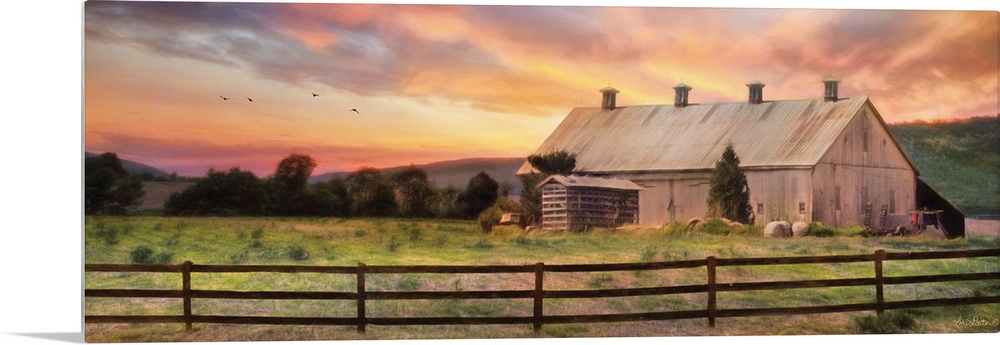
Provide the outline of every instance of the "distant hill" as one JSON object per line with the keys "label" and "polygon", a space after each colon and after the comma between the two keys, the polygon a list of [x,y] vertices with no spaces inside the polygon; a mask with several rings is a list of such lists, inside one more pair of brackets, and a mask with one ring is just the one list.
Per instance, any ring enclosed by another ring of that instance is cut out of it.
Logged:
{"label": "distant hill", "polygon": [[947,122],[914,122],[888,125],[914,161],[920,171],[922,179],[969,216],[986,215],[1000,215],[1000,117],[979,117]]}
{"label": "distant hill", "polygon": [[[499,183],[508,182],[513,188],[511,194],[520,194],[521,184],[515,175],[515,173],[525,161],[525,158],[470,158],[432,163],[416,166],[427,171],[429,180],[438,187],[452,186],[463,190],[470,179],[481,171],[487,174]],[[313,183],[330,180],[335,176],[343,178],[351,172],[334,172],[311,177],[309,181]],[[380,169],[383,174],[390,174],[400,171],[409,166],[400,166]]]}
{"label": "distant hill", "polygon": [[[119,157],[125,170],[129,171],[130,174],[141,176],[145,174],[147,175],[145,179],[161,178],[165,179],[170,177],[171,173],[165,171],[142,163],[126,160]],[[93,158],[99,156],[100,153],[85,152],[85,158]]]}

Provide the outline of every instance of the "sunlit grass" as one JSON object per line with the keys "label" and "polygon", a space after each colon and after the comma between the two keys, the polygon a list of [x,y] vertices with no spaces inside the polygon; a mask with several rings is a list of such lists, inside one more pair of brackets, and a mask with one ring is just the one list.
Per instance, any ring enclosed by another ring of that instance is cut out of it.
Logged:
{"label": "sunlit grass", "polygon": [[[880,248],[892,252],[997,248],[997,237],[978,237],[946,241],[916,238],[814,237],[776,239],[730,233],[716,235],[692,231],[675,224],[658,229],[596,230],[582,234],[524,232],[514,227],[499,227],[484,235],[473,221],[392,219],[89,217],[85,218],[85,263],[130,263],[130,250],[143,245],[158,253],[171,252],[173,265],[189,260],[197,264],[228,265],[320,265],[325,266],[394,265],[530,265],[540,261],[548,265],[693,260],[709,257],[734,258],[869,254]],[[592,324],[544,325],[542,333],[533,334],[530,325],[494,326],[369,326],[368,334],[358,335],[353,327],[261,326],[196,324],[193,332],[185,332],[182,325],[138,325],[86,324],[87,341],[198,341],[451,338],[706,335],[821,334],[856,333],[851,317],[874,313],[838,313],[806,316],[724,318],[712,329],[702,320]],[[354,274],[282,273],[194,273],[191,288],[206,290],[355,292]],[[530,290],[535,286],[533,273],[513,274],[366,274],[367,291],[431,291]],[[367,307],[369,317],[458,316],[530,316],[533,304],[530,299],[507,300],[435,300],[369,301]],[[546,273],[544,283],[546,290],[604,289],[705,284],[705,267],[638,272]],[[719,308],[785,307],[873,302],[873,286],[719,293]],[[702,293],[618,298],[546,299],[546,315],[655,312],[705,309],[706,296]],[[208,315],[313,316],[352,317],[356,311],[355,301],[194,300],[194,314]],[[874,277],[874,268],[871,262],[862,263],[775,265],[718,268],[719,283]],[[996,332],[1000,329],[963,324],[954,320],[1000,318],[995,304],[921,309],[914,332]],[[890,301],[1000,294],[1000,281],[886,285],[885,296]],[[886,277],[931,274],[995,272],[1000,268],[995,258],[887,261],[884,267]],[[180,315],[180,300],[85,298],[86,315]],[[181,289],[180,273],[85,273],[85,288]]]}

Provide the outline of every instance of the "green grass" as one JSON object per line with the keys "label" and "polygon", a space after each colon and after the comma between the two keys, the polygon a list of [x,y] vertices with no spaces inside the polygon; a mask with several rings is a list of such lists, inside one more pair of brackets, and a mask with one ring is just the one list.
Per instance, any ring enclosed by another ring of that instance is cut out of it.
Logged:
{"label": "green grass", "polygon": [[[197,264],[261,264],[354,266],[361,262],[371,265],[500,265],[610,263],[752,257],[867,254],[879,249],[895,252],[996,248],[1000,242],[995,237],[943,240],[850,236],[852,229],[832,229],[833,237],[767,238],[756,235],[759,229],[717,228],[708,233],[673,224],[657,229],[596,230],[580,234],[524,232],[502,226],[485,236],[474,221],[390,219],[89,217],[85,218],[85,263],[131,263],[133,250],[141,246],[152,250],[148,257],[154,261],[158,253],[169,253],[172,264],[190,260]],[[183,325],[85,325],[89,342],[459,338],[644,336],[689,335],[841,334],[868,332],[886,321],[864,319],[872,312],[796,316],[724,318],[712,329],[701,319],[663,322],[545,325],[541,334],[532,334],[530,325],[494,326],[371,326],[367,335],[359,335],[350,327],[257,326],[196,324],[194,332],[183,332]],[[534,274],[412,274],[368,274],[365,281],[369,291],[432,291],[531,290],[534,286]],[[356,283],[352,274],[227,273],[223,274],[194,273],[192,288],[247,291],[265,290],[354,292]],[[367,305],[369,317],[440,316],[530,316],[531,299],[513,300],[428,300],[372,301]],[[604,289],[705,284],[705,268],[637,272],[545,273],[546,290]],[[548,315],[672,311],[704,309],[705,294],[678,295],[580,299],[546,299],[545,310]],[[845,287],[841,288],[719,293],[719,308],[778,307],[870,302],[875,298],[872,287]],[[353,317],[353,301],[275,301],[195,300],[194,310],[196,314]],[[719,267],[719,283],[873,277],[872,263]],[[916,324],[907,333],[996,332],[1000,329],[957,320],[1000,319],[1000,307],[989,305],[921,309],[919,314],[908,314]],[[1000,283],[986,281],[886,286],[885,296],[888,301],[966,296],[1000,295]],[[886,277],[946,273],[997,272],[996,258],[885,262]],[[180,277],[177,273],[86,273],[85,288],[180,289]],[[85,313],[96,315],[127,314],[177,315],[180,311],[177,300],[85,298]]]}

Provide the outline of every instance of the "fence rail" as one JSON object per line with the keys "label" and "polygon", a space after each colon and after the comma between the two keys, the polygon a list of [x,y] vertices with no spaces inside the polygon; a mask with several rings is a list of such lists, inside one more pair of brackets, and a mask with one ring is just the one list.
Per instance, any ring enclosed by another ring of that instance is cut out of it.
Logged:
{"label": "fence rail", "polygon": [[[364,334],[367,325],[531,324],[536,332],[545,324],[644,321],[704,318],[714,328],[716,318],[874,311],[880,314],[886,310],[961,305],[1000,303],[1000,296],[979,296],[900,301],[885,301],[883,289],[887,285],[967,281],[1000,280],[1000,272],[992,272],[884,277],[883,266],[884,261],[1000,257],[1000,249],[957,251],[887,253],[880,249],[871,254],[798,257],[742,258],[721,258],[709,257],[703,260],[637,263],[548,265],[541,263],[526,265],[450,266],[370,266],[360,263],[356,266],[223,265],[198,265],[189,261],[179,265],[85,264],[85,272],[114,272],[181,273],[182,290],[128,289],[84,289],[84,296],[96,298],[177,298],[183,301],[183,315],[156,316],[142,315],[85,315],[84,323],[184,323],[189,330],[194,323],[291,325],[335,325],[356,326],[358,331]],[[294,291],[250,291],[198,290],[191,287],[191,273],[260,273],[315,273],[355,275],[357,286],[355,292]],[[366,306],[368,300],[416,300],[461,299],[533,299],[532,316],[496,317],[368,317]],[[529,273],[534,275],[534,289],[487,291],[367,291],[366,274],[418,274],[422,273],[474,274]],[[578,290],[544,290],[545,272],[599,272],[661,270],[706,267],[706,284],[634,288]],[[873,286],[877,295],[871,303],[842,304],[821,306],[721,309],[717,308],[718,292],[840,287]],[[294,317],[199,315],[192,312],[191,299],[286,300],[356,300],[357,312],[355,317]],[[706,309],[637,313],[575,315],[544,315],[544,299],[597,298],[683,294],[706,293]],[[849,263],[872,262],[874,267],[874,277],[787,281],[718,283],[716,267],[772,265]]]}

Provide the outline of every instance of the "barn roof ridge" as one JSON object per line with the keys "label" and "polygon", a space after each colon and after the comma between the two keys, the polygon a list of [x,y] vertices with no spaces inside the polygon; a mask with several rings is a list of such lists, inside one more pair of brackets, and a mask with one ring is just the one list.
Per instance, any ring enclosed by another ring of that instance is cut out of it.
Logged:
{"label": "barn roof ridge", "polygon": [[[563,150],[576,154],[577,170],[583,172],[617,172],[694,170],[711,168],[728,143],[732,143],[744,167],[769,166],[809,166],[817,163],[858,112],[867,105],[874,108],[866,94],[834,101],[819,99],[768,100],[758,104],[743,102],[722,102],[691,104],[681,107],[668,104],[623,106],[602,112],[600,107],[574,107],[535,152]],[[516,174],[536,172],[526,161]]]}

